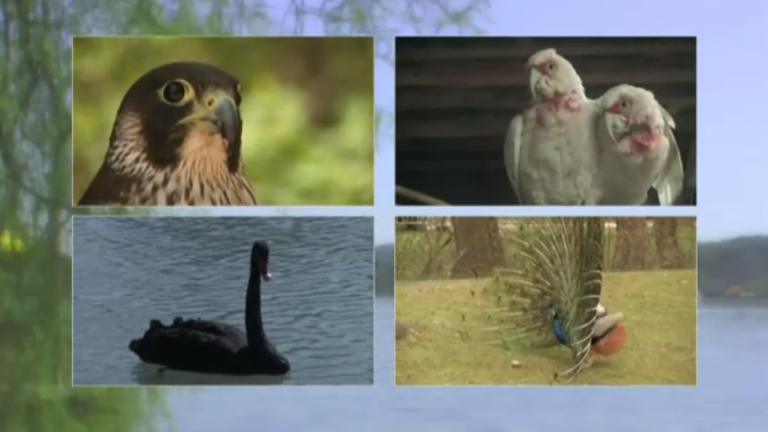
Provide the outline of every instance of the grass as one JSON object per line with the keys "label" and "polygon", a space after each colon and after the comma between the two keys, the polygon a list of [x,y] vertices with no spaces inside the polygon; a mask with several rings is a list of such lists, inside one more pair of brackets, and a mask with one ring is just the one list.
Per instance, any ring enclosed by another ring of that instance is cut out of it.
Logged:
{"label": "grass", "polygon": [[[396,287],[396,319],[410,326],[410,335],[396,344],[396,384],[401,385],[540,385],[553,383],[553,374],[567,369],[571,363],[570,351],[563,347],[509,351],[503,347],[498,332],[492,330],[494,320],[489,311],[498,310],[489,279],[463,279],[465,280],[398,281]],[[606,273],[602,301],[611,312],[620,311],[624,313],[628,339],[625,349],[613,357],[598,360],[574,380],[572,384],[611,385],[696,385],[696,270],[676,270],[615,273]],[[520,362],[520,367],[513,367],[513,361]]]}

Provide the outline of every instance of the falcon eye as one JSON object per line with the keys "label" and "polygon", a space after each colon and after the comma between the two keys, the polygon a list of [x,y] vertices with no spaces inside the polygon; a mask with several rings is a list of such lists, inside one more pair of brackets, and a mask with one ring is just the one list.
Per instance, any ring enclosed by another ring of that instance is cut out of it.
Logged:
{"label": "falcon eye", "polygon": [[184,99],[186,91],[185,86],[182,82],[178,81],[172,81],[167,83],[163,91],[163,98],[168,102],[173,104],[178,103]]}

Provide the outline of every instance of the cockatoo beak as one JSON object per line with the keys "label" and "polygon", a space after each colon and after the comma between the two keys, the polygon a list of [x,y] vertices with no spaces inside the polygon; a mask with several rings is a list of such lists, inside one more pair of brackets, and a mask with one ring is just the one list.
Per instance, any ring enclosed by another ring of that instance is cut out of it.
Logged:
{"label": "cockatoo beak", "polygon": [[631,123],[628,128],[627,133],[630,134],[641,134],[645,133],[652,132],[652,127],[646,122],[639,122],[635,123]]}
{"label": "cockatoo beak", "polygon": [[655,144],[659,141],[658,137],[662,134],[663,127],[648,117],[644,117],[643,119],[631,121],[627,129],[626,135],[634,137],[632,141],[638,150],[647,150],[653,148]]}
{"label": "cockatoo beak", "polygon": [[609,133],[614,142],[618,143],[622,138],[629,135],[628,128],[628,124],[626,120],[620,115],[609,112],[605,112],[605,120],[607,127]]}
{"label": "cockatoo beak", "polygon": [[621,115],[607,113],[606,118],[609,132],[614,141],[618,146],[622,153],[627,153],[641,155],[646,153],[656,148],[662,134],[661,128],[645,117],[641,120],[625,117]]}
{"label": "cockatoo beak", "polygon": [[542,79],[542,75],[540,71],[533,65],[529,65],[527,66],[529,77],[529,89],[535,100],[539,101],[542,97],[539,86],[540,80]]}

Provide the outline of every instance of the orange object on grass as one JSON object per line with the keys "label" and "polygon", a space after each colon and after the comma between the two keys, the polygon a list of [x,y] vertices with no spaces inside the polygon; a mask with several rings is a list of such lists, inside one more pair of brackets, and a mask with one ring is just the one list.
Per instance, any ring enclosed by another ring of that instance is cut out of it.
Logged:
{"label": "orange object on grass", "polygon": [[623,322],[619,322],[614,329],[595,343],[591,345],[590,351],[590,355],[601,356],[603,357],[610,356],[617,353],[622,350],[626,342],[627,334]]}

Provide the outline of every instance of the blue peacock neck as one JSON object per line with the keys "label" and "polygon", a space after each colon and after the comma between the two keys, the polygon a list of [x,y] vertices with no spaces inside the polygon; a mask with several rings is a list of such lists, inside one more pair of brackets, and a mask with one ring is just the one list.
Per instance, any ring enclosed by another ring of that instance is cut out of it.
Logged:
{"label": "blue peacock neck", "polygon": [[559,316],[555,313],[553,316],[553,326],[554,334],[559,343],[563,345],[568,345],[568,336],[566,331],[561,322]]}

